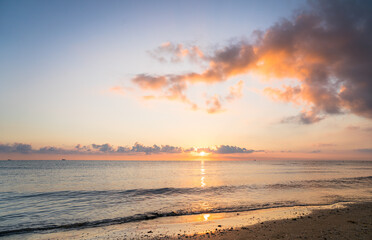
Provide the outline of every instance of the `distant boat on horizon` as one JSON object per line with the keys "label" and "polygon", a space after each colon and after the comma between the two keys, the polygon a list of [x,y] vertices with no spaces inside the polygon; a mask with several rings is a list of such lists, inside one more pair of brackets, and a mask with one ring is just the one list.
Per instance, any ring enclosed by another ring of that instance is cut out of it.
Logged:
{"label": "distant boat on horizon", "polygon": [[66,159],[62,158],[61,161],[66,161]]}
{"label": "distant boat on horizon", "polygon": [[7,161],[12,161],[12,159],[8,159]]}

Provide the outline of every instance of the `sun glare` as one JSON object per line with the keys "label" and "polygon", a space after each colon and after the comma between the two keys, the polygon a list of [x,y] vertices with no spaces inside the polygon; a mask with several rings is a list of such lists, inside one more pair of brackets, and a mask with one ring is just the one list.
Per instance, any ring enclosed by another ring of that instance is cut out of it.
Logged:
{"label": "sun glare", "polygon": [[206,154],[203,150],[202,152],[199,153],[199,156],[203,156],[201,157],[206,156]]}

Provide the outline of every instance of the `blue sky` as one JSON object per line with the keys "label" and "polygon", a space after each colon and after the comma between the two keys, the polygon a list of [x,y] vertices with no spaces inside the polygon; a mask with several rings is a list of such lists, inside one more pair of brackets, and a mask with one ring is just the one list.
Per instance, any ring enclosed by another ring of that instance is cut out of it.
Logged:
{"label": "blue sky", "polygon": [[[242,41],[253,42],[252,33],[256,30],[265,31],[283,18],[292,19],[298,9],[304,8],[306,1],[0,1],[0,108],[2,115],[0,122],[0,143],[6,144],[19,143],[31,144],[35,147],[48,146],[72,147],[77,144],[108,143],[115,145],[130,145],[137,141],[146,144],[168,144],[186,147],[194,146],[233,145],[257,149],[274,150],[313,151],[317,142],[330,142],[341,149],[350,142],[334,144],[347,126],[357,126],[363,129],[371,127],[370,120],[352,115],[332,117],[313,125],[278,125],[282,118],[294,115],[301,111],[301,106],[290,103],[277,103],[259,92],[267,86],[278,87],[294,81],[290,78],[268,82],[252,73],[234,76],[219,84],[196,84],[189,87],[188,96],[194,97],[199,104],[207,97],[228,94],[229,88],[243,79],[244,89],[241,99],[225,104],[220,114],[208,114],[202,111],[190,111],[182,103],[162,100],[142,101],[142,91],[133,84],[132,79],[139,74],[183,74],[190,71],[202,71],[205,66],[186,61],[175,63],[162,63],[151,57],[149,52],[168,42],[188,47],[197,46],[206,53]],[[372,147],[370,143],[358,144],[371,136],[364,133],[351,138],[356,143],[350,149]],[[110,89],[116,85],[125,90],[123,95],[113,93]],[[298,133],[309,137],[302,143],[298,142]],[[284,137],[288,138],[286,146],[276,144]],[[328,128],[336,123],[341,126],[337,130]],[[321,140],[324,135],[328,136],[325,141]]]}

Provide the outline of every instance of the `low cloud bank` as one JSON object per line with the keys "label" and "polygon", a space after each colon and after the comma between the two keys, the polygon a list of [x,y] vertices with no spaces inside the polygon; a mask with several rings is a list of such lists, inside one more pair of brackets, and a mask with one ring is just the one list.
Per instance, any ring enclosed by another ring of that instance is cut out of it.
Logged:
{"label": "low cloud bank", "polygon": [[235,146],[223,145],[213,147],[205,148],[185,148],[174,146],[169,145],[165,145],[157,146],[159,145],[146,146],[142,144],[136,142],[133,146],[114,146],[107,143],[103,144],[77,145],[72,149],[68,149],[50,146],[42,147],[38,149],[33,149],[31,145],[29,144],[16,143],[12,144],[0,144],[0,153],[4,153],[37,154],[129,154],[127,155],[136,154],[158,154],[189,153],[193,152],[198,153],[202,152],[218,154],[248,153],[259,152],[263,150],[257,151],[250,149],[243,148]]}

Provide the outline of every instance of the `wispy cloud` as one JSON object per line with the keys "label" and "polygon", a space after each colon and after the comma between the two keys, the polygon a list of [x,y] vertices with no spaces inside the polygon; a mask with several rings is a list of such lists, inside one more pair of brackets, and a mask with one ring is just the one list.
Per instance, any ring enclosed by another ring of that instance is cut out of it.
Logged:
{"label": "wispy cloud", "polygon": [[209,97],[206,101],[207,108],[207,112],[211,114],[216,113],[223,111],[221,101],[219,96],[217,95],[215,95],[210,98]]}
{"label": "wispy cloud", "polygon": [[372,127],[364,127],[352,125],[350,125],[346,127],[346,130],[355,131],[359,131],[370,132],[372,131]]}
{"label": "wispy cloud", "polygon": [[366,148],[362,149],[355,149],[355,151],[363,153],[372,154],[372,148]]}
{"label": "wispy cloud", "polygon": [[309,153],[315,153],[313,154],[320,153],[321,153],[321,150],[314,150]]}
{"label": "wispy cloud", "polygon": [[224,98],[229,101],[230,101],[241,98],[243,94],[242,92],[243,92],[244,85],[244,81],[240,80],[236,85],[230,87],[229,90],[229,94]]}
{"label": "wispy cloud", "polygon": [[319,114],[319,112],[316,108],[312,108],[312,110],[307,111],[305,110],[303,111],[299,114],[295,116],[291,116],[283,119],[282,118],[281,123],[293,123],[308,124],[312,124],[320,121],[324,119],[325,117]]}
{"label": "wispy cloud", "polygon": [[319,144],[315,144],[312,146],[323,148],[334,147],[338,145],[331,143],[317,143]]}
{"label": "wispy cloud", "polygon": [[115,86],[109,89],[110,91],[121,95],[125,95],[125,92],[123,87],[119,86]]}
{"label": "wispy cloud", "polygon": [[[191,101],[186,94],[189,84],[201,83],[214,84],[228,80],[232,77],[250,72],[258,73],[268,78],[282,79],[287,78],[297,79],[297,86],[285,86],[281,89],[269,87],[263,91],[278,101],[291,102],[305,106],[300,114],[283,120],[283,122],[297,122],[307,124],[318,122],[329,115],[351,112],[357,115],[372,119],[372,69],[371,65],[372,47],[371,43],[372,39],[372,4],[367,2],[349,1],[311,1],[306,9],[297,12],[293,19],[284,19],[276,23],[265,31],[256,31],[253,43],[243,41],[232,43],[211,53],[202,53],[197,47],[194,51],[179,44],[167,43],[162,45],[151,53],[154,57],[168,54],[169,61],[176,62],[183,60],[185,56],[193,56],[209,64],[203,72],[191,72],[183,74],[157,75],[139,74],[133,78],[133,83],[141,89],[157,91],[170,100],[179,100],[190,105]],[[207,108],[207,112],[214,113],[221,108],[221,102],[214,96],[208,103],[215,106]],[[232,100],[240,92],[230,89],[231,94],[226,98]],[[166,60],[160,57],[161,62]]]}
{"label": "wispy cloud", "polygon": [[165,42],[155,49],[151,51],[148,51],[148,54],[152,57],[160,62],[171,62],[176,63],[181,61],[185,59],[186,58],[190,59],[192,61],[196,62],[200,59],[204,59],[204,53],[200,50],[198,46],[185,47],[183,44],[176,44],[169,42]]}

